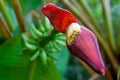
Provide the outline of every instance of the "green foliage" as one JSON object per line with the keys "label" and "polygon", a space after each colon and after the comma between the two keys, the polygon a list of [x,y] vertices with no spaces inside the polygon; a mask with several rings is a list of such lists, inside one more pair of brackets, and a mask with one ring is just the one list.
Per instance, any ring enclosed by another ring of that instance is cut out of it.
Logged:
{"label": "green foliage", "polygon": [[27,67],[29,60],[29,56],[23,55],[23,52],[22,54],[24,47],[22,43],[22,41],[21,34],[18,35],[7,41],[0,46],[0,56],[1,54],[0,59],[0,66],[1,64],[0,69],[1,73],[0,74],[0,80],[24,80],[24,78],[27,72],[28,72]]}
{"label": "green foliage", "polygon": [[[43,1],[44,0],[19,0],[23,13],[26,14],[30,12],[30,10],[35,9],[41,5]],[[11,2],[11,0],[5,0],[9,5],[10,6],[12,7]]]}
{"label": "green foliage", "polygon": [[[22,53],[24,49],[24,44],[23,46],[22,38],[21,34],[9,40],[0,46],[0,55],[1,53],[0,60],[0,65],[3,65],[1,66],[0,67],[0,72],[1,70],[0,76],[0,80],[27,80],[25,79],[34,80],[49,80],[47,79],[54,80],[60,80],[60,78],[55,65],[53,61],[54,60],[52,60],[48,58],[47,59],[47,66],[46,66],[40,61],[44,58],[43,57],[38,60],[36,60],[37,58],[33,60],[33,58],[31,58],[32,60],[32,62],[30,61],[30,54],[29,56],[24,54],[25,53]],[[35,57],[36,53],[39,53],[37,52],[36,51],[33,57]],[[36,63],[33,64],[33,62],[34,62]],[[9,73],[11,74],[8,74]]]}
{"label": "green foliage", "polygon": [[116,34],[117,34],[120,28],[119,25],[120,27],[119,23],[120,19],[120,10],[119,12],[120,5],[116,5],[112,7],[112,13],[113,21],[112,19],[113,23],[113,24],[115,28],[114,29]]}
{"label": "green foliage", "polygon": [[64,76],[68,63],[69,57],[69,53],[67,49],[67,47],[63,46],[61,46],[61,51],[57,54],[56,55],[56,59],[57,57],[56,63],[59,73],[61,76],[62,78]]}
{"label": "green foliage", "polygon": [[[60,77],[58,71],[54,62],[55,60],[56,53],[60,52],[60,47],[58,46],[65,45],[65,39],[66,39],[64,35],[60,33],[58,33],[54,30],[49,21],[46,17],[42,20],[40,19],[38,23],[38,24],[37,28],[33,23],[30,25],[31,22],[28,22],[29,18],[30,17],[26,17],[27,27],[28,29],[29,27],[29,32],[25,33],[20,33],[19,27],[17,21],[14,11],[11,4],[12,1],[10,0],[7,0],[3,1],[5,4],[4,9],[2,8],[3,10],[6,9],[8,16],[10,16],[11,21],[12,25],[14,22],[15,30],[10,34],[13,34],[13,37],[10,39],[4,42],[1,36],[0,39],[2,41],[0,47],[0,73],[0,80],[60,80]],[[19,0],[22,10],[22,11],[24,14],[25,15],[29,13],[31,11],[29,10],[35,9],[41,5],[43,1],[44,0],[35,0],[37,1],[31,0]],[[63,63],[63,65],[67,65],[67,63],[68,57],[67,59],[68,53],[66,56],[64,53],[66,59],[63,60],[67,60]],[[2,12],[0,9],[0,16]],[[3,16],[2,14],[2,18],[4,18]],[[30,16],[31,18],[32,20],[32,16]],[[8,27],[10,26],[8,25],[7,25]],[[17,36],[14,36],[15,34]],[[64,67],[65,66],[61,67],[64,68]],[[68,49],[64,49],[66,50]],[[66,52],[68,51],[64,51]]]}
{"label": "green foliage", "polygon": [[28,60],[29,57],[25,55],[23,55],[23,52],[22,54],[24,46],[23,45],[21,41],[22,40],[21,35],[20,33],[19,35],[18,35],[11,39],[7,41],[0,46],[0,56],[1,54],[0,59],[0,65],[8,66],[13,67],[11,66],[18,67],[27,65],[29,58]]}
{"label": "green foliage", "polygon": [[33,65],[32,62],[26,66],[22,67],[18,66],[19,67],[12,66],[14,67],[10,67],[1,65],[0,68],[1,73],[0,74],[0,80],[49,80],[47,79],[52,80],[60,80],[60,78],[57,70],[55,65],[54,64],[53,60],[48,59],[50,60],[48,60],[48,65],[47,67],[43,65],[40,61],[35,61],[35,62]]}
{"label": "green foliage", "polygon": [[48,65],[47,63],[48,66],[43,65],[40,61],[36,63],[37,65],[35,68],[33,78],[33,80],[49,80],[47,79],[52,80],[60,80],[60,76],[59,75],[56,67],[53,61],[54,60],[48,59]]}
{"label": "green foliage", "polygon": [[116,6],[115,4],[112,8],[112,13],[113,21],[112,19],[113,22],[115,34],[115,36],[119,36],[114,38],[116,39],[116,40],[118,44],[117,45],[120,50],[120,24],[119,26],[120,18],[120,13],[119,8],[120,10],[120,5],[118,3]]}
{"label": "green foliage", "polygon": [[[34,62],[34,60],[36,60],[37,59],[40,60],[41,65],[40,66],[43,66],[43,68],[40,67],[40,70],[43,71],[44,69],[46,69],[46,68],[50,68],[50,66],[52,66],[54,64],[52,63],[52,65],[51,65],[51,61],[49,62],[49,59],[54,60],[56,57],[55,57],[55,54],[59,52],[59,53],[62,53],[63,54],[63,51],[62,52],[60,52],[60,47],[61,45],[65,45],[65,40],[66,39],[64,35],[60,33],[57,33],[52,27],[49,21],[46,17],[44,17],[43,21],[40,21],[38,22],[38,27],[37,27],[33,24],[31,25],[31,28],[30,28],[30,35],[31,35],[31,37],[27,36],[27,34],[24,34],[22,35],[23,41],[24,41],[25,45],[26,48],[25,48],[25,50],[30,50],[30,51],[33,51],[33,53],[30,59],[31,61]],[[44,77],[44,76],[50,76],[50,78],[49,78],[50,80],[59,80],[58,78],[60,77],[57,77],[58,75],[57,75],[58,73],[56,71],[53,71],[54,69],[56,69],[56,68],[52,67],[52,70],[53,72],[49,72],[49,75],[48,72],[44,71],[45,73],[43,77],[38,78],[42,80],[47,80],[48,79],[48,77]],[[65,50],[64,53],[65,56],[63,57],[63,60],[66,60],[64,61],[63,66],[61,66],[61,68],[62,70],[59,70],[62,71],[62,75],[63,75],[64,72],[65,71],[65,66],[67,65],[67,61],[68,61],[68,54],[65,53],[68,53],[66,48],[62,50]],[[38,76],[39,74],[44,74],[42,72],[38,74],[38,72],[36,73]],[[52,78],[52,75],[55,75],[56,74],[56,77],[53,76]],[[55,74],[53,72],[55,72]],[[62,55],[60,54],[60,55]],[[43,68],[45,68],[43,69]],[[61,74],[61,72],[60,73]],[[54,78],[56,78],[54,79]],[[38,29],[37,28],[38,28]],[[60,63],[61,64],[61,63]],[[54,68],[54,69],[53,68]],[[38,71],[38,70],[37,70]],[[63,71],[64,70],[64,71]],[[62,77],[62,76],[61,76]],[[53,78],[54,77],[54,78]],[[57,78],[57,79],[56,79]],[[37,79],[36,79],[37,80]]]}
{"label": "green foliage", "polygon": [[3,66],[0,64],[1,65],[0,68],[0,80],[26,80],[25,76],[26,77],[28,73],[28,71],[29,71],[27,66],[21,67],[13,67]]}
{"label": "green foliage", "polygon": [[115,5],[119,5],[120,4],[120,0],[111,0],[111,4],[112,6]]}
{"label": "green foliage", "polygon": [[21,3],[23,10],[24,14],[28,13],[30,10],[35,9],[41,5],[43,1],[44,0],[20,0],[21,2]]}
{"label": "green foliage", "polygon": [[[51,25],[48,19],[47,18],[40,15],[41,19],[34,21],[34,20],[31,14],[28,13],[32,10],[37,10],[38,12],[41,8],[41,5],[45,4],[47,1],[50,2],[52,1],[48,0],[19,0],[24,15],[25,20],[28,30],[28,32],[19,34],[20,32],[17,19],[16,18],[14,11],[11,4],[11,0],[3,0],[5,3],[5,8],[3,9],[6,9],[8,13],[7,13],[10,18],[11,23],[13,23],[16,29],[12,32],[13,36],[12,38],[6,41],[0,36],[0,80],[59,80],[65,76],[65,79],[77,80],[78,79],[82,80],[86,79],[87,80],[89,76],[88,75],[87,71],[82,67],[84,66],[79,65],[79,62],[76,63],[75,59],[70,59],[69,65],[68,63],[69,57],[69,53],[67,49],[67,47],[65,47],[65,41],[66,37],[61,33],[56,32]],[[115,38],[117,42],[115,43],[118,47],[118,51],[120,51],[120,33],[119,29],[120,29],[119,23],[120,19],[120,13],[119,9],[120,9],[119,3],[120,5],[120,0],[110,0],[111,1],[112,17],[112,21],[114,26]],[[106,31],[106,27],[104,24],[103,16],[102,11],[101,0],[85,0],[88,4],[89,8],[95,19],[102,30],[103,33],[107,33]],[[83,18],[87,18],[84,23],[88,23],[92,24],[92,29],[96,28],[95,23],[91,21],[90,16],[86,16]],[[108,52],[108,53],[116,55],[116,52],[112,50],[112,48],[109,49],[105,51],[104,48],[106,47],[102,48],[105,54]],[[108,59],[107,60],[106,65],[107,63],[111,66],[115,66],[110,63],[115,61],[111,60],[109,63],[109,56],[103,56]],[[63,1],[68,1],[71,5],[70,6],[71,8],[77,6],[70,2],[74,1],[72,0],[60,0]],[[108,48],[111,46],[104,41],[109,38],[106,38],[106,34],[104,34],[105,40],[101,42],[104,44],[107,44]],[[3,14],[2,10],[0,8],[0,17],[4,18]],[[59,1],[56,1],[60,7],[63,7]],[[76,7],[76,12],[77,10],[79,14],[78,16],[82,13]],[[81,1],[79,0],[74,0],[78,3],[79,7],[81,4],[77,1]],[[118,68],[118,78],[119,76],[120,71]],[[102,80],[104,80],[103,77],[98,77]],[[82,16],[85,16],[83,14],[81,17],[82,20]],[[6,26],[9,28],[9,25]],[[69,70],[72,68],[72,71]],[[65,72],[66,73],[68,74],[66,76]],[[74,13],[74,9],[72,12]],[[6,23],[5,19],[4,19],[5,23]],[[75,61],[70,61],[73,60],[75,60]],[[99,33],[98,33],[98,34],[102,35]],[[116,60],[119,61],[119,59]],[[81,8],[83,7],[82,5]],[[115,73],[110,73],[113,74]]]}

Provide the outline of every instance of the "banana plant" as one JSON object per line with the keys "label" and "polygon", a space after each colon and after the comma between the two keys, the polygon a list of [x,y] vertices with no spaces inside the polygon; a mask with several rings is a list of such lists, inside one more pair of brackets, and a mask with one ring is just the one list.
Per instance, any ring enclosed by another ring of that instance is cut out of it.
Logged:
{"label": "banana plant", "polygon": [[[0,3],[0,12],[3,16],[1,17],[0,15],[0,40],[3,39],[2,43],[1,41],[0,44],[0,55],[3,55],[1,56],[0,57],[0,71],[1,71],[0,75],[0,79],[3,80],[27,80],[48,80],[48,78],[52,80],[60,80],[60,77],[58,71],[54,62],[56,61],[56,54],[60,52],[61,50],[61,45],[66,45],[65,41],[66,37],[61,33],[59,33],[55,31],[46,16],[42,19],[37,19],[38,23],[36,27],[35,24],[36,23],[32,23],[29,30],[26,28],[28,28],[22,11],[21,4],[19,1],[20,0],[11,0],[12,6],[13,8],[10,7],[10,9],[14,10],[14,15],[16,18],[17,23],[18,21],[18,26],[16,28],[15,26],[9,13],[7,9],[6,10],[7,1],[1,0]],[[16,29],[20,31],[17,31],[18,34],[16,34]]]}
{"label": "banana plant", "polygon": [[54,54],[60,51],[60,47],[61,45],[65,45],[65,41],[66,37],[65,38],[64,34],[60,33],[58,33],[54,30],[49,21],[47,17],[44,17],[43,21],[38,20],[38,29],[36,28],[34,24],[31,24],[30,28],[31,27],[29,32],[30,34],[29,36],[25,33],[22,34],[22,36],[24,43],[26,47],[26,50],[30,50],[34,52],[30,59],[32,61],[33,61],[37,58],[39,57],[46,66],[47,64],[47,57],[52,57],[50,58],[55,59]]}

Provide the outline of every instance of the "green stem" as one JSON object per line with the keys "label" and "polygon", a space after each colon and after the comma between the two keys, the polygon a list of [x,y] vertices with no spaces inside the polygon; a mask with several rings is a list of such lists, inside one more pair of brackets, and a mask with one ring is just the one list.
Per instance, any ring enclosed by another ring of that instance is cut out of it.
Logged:
{"label": "green stem", "polygon": [[24,11],[24,0],[19,0],[22,12],[24,13],[22,14],[26,13]]}
{"label": "green stem", "polygon": [[30,67],[27,80],[33,80],[33,76],[35,69],[37,60],[35,59],[36,60],[32,61],[31,60]]}
{"label": "green stem", "polygon": [[0,7],[6,21],[8,25],[8,26],[12,32],[15,28],[14,25],[15,24],[13,24],[11,19],[9,15],[9,13],[6,8],[4,2],[4,0],[0,0]]}
{"label": "green stem", "polygon": [[[120,30],[118,33],[117,45],[117,46],[120,52]],[[120,53],[119,52],[119,54],[120,54]]]}
{"label": "green stem", "polygon": [[22,13],[21,7],[19,3],[19,0],[10,0],[12,1],[12,5],[14,9],[16,15],[19,25],[21,31],[23,32],[27,32],[26,25],[25,24],[24,17]]}
{"label": "green stem", "polygon": [[106,55],[111,63],[112,65],[112,66],[117,73],[117,70],[118,66],[115,58],[114,57],[110,48],[106,42],[101,36],[99,33],[100,32],[95,31],[97,30],[95,29],[94,28],[84,16],[80,14],[81,13],[77,10],[76,9],[75,7],[70,4],[68,0],[61,0],[64,5],[76,15],[83,24],[94,32],[102,46],[104,51],[105,51]]}
{"label": "green stem", "polygon": [[103,35],[101,36],[104,36],[104,33],[103,33],[99,24],[94,16],[94,13],[93,15],[91,8],[90,10],[90,6],[87,4],[86,0],[78,0],[78,1],[81,5],[86,13],[88,15],[92,22],[95,26],[95,28],[99,31],[97,32],[101,32],[99,33]]}
{"label": "green stem", "polygon": [[108,0],[101,0],[103,11],[103,13],[104,17],[107,30],[108,34],[109,41],[111,48],[115,51],[116,51],[116,47],[115,43],[114,32],[112,24],[111,14],[110,7],[110,1]]}
{"label": "green stem", "polygon": [[79,6],[79,2],[78,4],[77,0],[70,0],[71,2],[79,11],[81,13],[88,17],[85,12],[82,8],[80,4]]}
{"label": "green stem", "polygon": [[120,80],[120,65],[118,69],[117,80]]}

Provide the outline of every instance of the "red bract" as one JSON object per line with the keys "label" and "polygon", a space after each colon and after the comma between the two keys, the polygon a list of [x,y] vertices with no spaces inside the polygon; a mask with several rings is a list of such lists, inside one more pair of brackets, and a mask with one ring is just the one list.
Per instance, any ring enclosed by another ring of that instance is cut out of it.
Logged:
{"label": "red bract", "polygon": [[43,5],[42,11],[49,19],[51,23],[57,31],[64,33],[65,33],[65,32],[67,28],[72,22],[76,22],[76,18],[69,12],[66,10],[60,8],[50,3],[48,4],[44,6]]}
{"label": "red bract", "polygon": [[94,34],[89,30],[83,26],[80,26],[77,22],[76,18],[68,11],[65,10],[58,7],[53,4],[52,5],[51,3],[46,5],[42,8],[42,12],[47,16],[54,27],[57,31],[64,33],[66,33],[67,41],[66,39],[67,45],[67,46],[70,52],[77,57],[82,60],[87,64],[94,70],[98,73],[103,75],[104,73],[105,75],[105,68],[104,63],[100,54],[98,43],[96,38]]}

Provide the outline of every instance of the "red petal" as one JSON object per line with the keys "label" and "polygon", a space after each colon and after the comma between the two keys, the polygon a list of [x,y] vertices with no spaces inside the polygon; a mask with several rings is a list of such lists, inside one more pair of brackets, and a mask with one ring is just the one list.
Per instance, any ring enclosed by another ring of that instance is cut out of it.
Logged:
{"label": "red petal", "polygon": [[67,45],[70,52],[74,55],[81,59],[86,63],[93,69],[98,73],[101,74],[105,74],[105,66],[99,50],[98,43],[96,38],[94,34],[86,28],[82,26],[81,27],[82,32],[78,34],[74,41],[73,40],[73,44],[69,46],[70,45]]}
{"label": "red petal", "polygon": [[77,22],[76,18],[73,16],[73,14],[68,11],[58,7],[53,4],[50,3],[48,4],[44,6],[43,5],[42,11],[49,19],[51,23],[57,31],[64,33],[65,33],[66,30],[69,25],[73,22]]}

